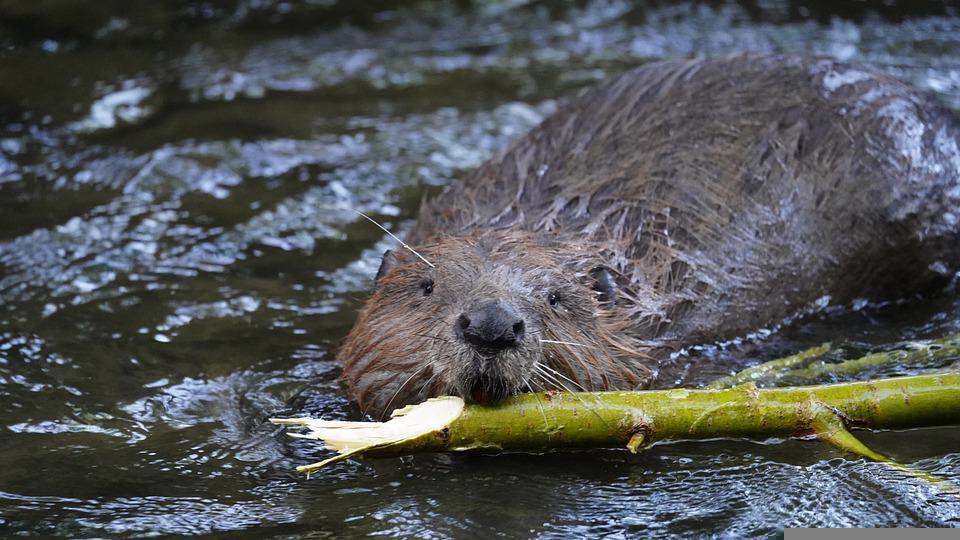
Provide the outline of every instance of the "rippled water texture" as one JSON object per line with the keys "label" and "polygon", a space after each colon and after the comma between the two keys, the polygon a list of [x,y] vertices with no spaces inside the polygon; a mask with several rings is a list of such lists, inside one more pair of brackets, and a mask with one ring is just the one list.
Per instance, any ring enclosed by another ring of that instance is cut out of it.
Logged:
{"label": "rippled water texture", "polygon": [[[744,50],[817,52],[869,63],[937,94],[953,108],[960,108],[960,17],[927,2],[903,2],[918,10],[908,17],[896,7],[850,8],[842,17],[829,14],[830,1],[801,7],[785,2],[632,5],[588,0],[566,8],[514,1],[470,3],[321,2],[298,4],[248,0],[228,2],[39,2],[0,0],[0,464],[0,534],[91,536],[246,531],[252,535],[382,534],[443,536],[708,535],[763,537],[785,526],[960,525],[960,503],[875,464],[848,458],[812,440],[767,444],[733,441],[658,446],[635,457],[622,451],[476,456],[426,455],[397,460],[342,464],[307,482],[290,468],[325,455],[312,445],[289,441],[263,420],[299,407],[333,419],[359,416],[337,385],[332,349],[345,334],[389,240],[353,212],[371,213],[399,232],[409,225],[421,196],[459,176],[554,111],[556,100],[608,75],[652,59],[720,55]],[[903,339],[942,335],[960,328],[960,304],[954,292],[940,298],[878,307],[827,310],[766,336],[698,351],[668,367],[673,382],[695,386],[743,365],[842,337],[852,354],[882,348]],[[868,444],[918,468],[960,481],[960,436],[954,428],[863,435]]]}

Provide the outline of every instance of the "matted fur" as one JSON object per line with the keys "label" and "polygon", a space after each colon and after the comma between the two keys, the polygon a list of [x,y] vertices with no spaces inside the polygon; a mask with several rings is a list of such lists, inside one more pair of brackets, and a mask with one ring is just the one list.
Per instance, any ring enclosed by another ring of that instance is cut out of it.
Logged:
{"label": "matted fur", "polygon": [[[932,285],[957,271],[960,204],[960,138],[953,115],[931,100],[888,76],[829,60],[775,56],[742,56],[730,59],[651,63],[606,81],[570,101],[537,128],[424,206],[407,241],[437,266],[433,269],[410,255],[381,279],[339,354],[349,392],[366,410],[377,414],[439,393],[470,394],[465,384],[477,369],[491,370],[509,393],[545,388],[624,389],[646,384],[655,371],[657,358],[684,346],[739,336],[796,314],[824,296],[841,303],[859,297],[899,297]],[[522,312],[529,330],[523,342],[494,362],[479,359],[450,333],[458,313],[483,298],[508,302]],[[616,302],[599,302],[589,273],[596,267],[607,267],[618,283]],[[417,285],[426,275],[435,281],[435,293],[425,297]],[[551,307],[546,298],[556,289],[566,303]],[[542,343],[539,339],[579,344]]]}

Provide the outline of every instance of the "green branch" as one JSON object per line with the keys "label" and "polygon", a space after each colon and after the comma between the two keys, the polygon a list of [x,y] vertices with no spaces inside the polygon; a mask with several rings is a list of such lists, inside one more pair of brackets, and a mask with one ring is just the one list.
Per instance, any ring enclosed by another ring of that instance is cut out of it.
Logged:
{"label": "green branch", "polygon": [[763,387],[823,383],[849,379],[887,368],[903,369],[907,368],[928,370],[942,368],[960,359],[960,334],[953,334],[945,337],[931,340],[908,341],[901,343],[894,349],[838,362],[829,362],[821,358],[833,351],[829,343],[809,349],[798,354],[764,363],[731,376],[712,381],[706,388],[727,388],[741,383],[752,382]]}
{"label": "green branch", "polygon": [[807,387],[760,389],[749,383],[728,389],[676,390],[629,392],[522,394],[496,406],[466,405],[456,397],[435,398],[394,412],[394,418],[387,423],[326,421],[307,418],[274,419],[274,423],[306,427],[309,431],[290,435],[324,441],[341,454],[320,463],[298,467],[300,472],[310,472],[349,457],[388,457],[420,452],[521,449],[530,450],[565,447],[628,447],[632,452],[660,441],[724,438],[768,439],[773,437],[812,436],[873,460],[891,461],[865,447],[846,430],[853,428],[897,429],[960,423],[960,374],[951,373]]}
{"label": "green branch", "polygon": [[831,349],[831,343],[824,344],[790,356],[770,361],[742,371],[733,375],[714,380],[705,387],[709,389],[722,389],[750,382],[763,386],[771,386],[782,374],[787,373],[807,363],[828,353]]}

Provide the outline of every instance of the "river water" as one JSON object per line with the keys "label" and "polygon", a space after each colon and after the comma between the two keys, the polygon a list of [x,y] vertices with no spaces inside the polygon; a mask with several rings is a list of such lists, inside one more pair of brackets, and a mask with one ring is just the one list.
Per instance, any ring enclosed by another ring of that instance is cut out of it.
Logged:
{"label": "river water", "polygon": [[[408,227],[422,196],[452,181],[540,121],[560,99],[597,80],[650,60],[752,51],[812,52],[868,63],[938,95],[953,109],[960,109],[960,14],[932,2],[905,2],[914,12],[886,3],[855,3],[832,15],[833,2],[649,3],[586,0],[564,7],[538,2],[288,2],[275,1],[50,3],[0,0],[0,464],[0,535],[125,536],[225,533],[292,538],[355,535],[442,537],[697,536],[766,537],[787,526],[960,526],[960,502],[924,484],[809,440],[682,443],[657,446],[635,456],[618,450],[495,455],[423,455],[402,459],[343,463],[307,480],[291,468],[329,455],[312,444],[290,440],[264,419],[303,410],[329,418],[359,417],[336,381],[335,344],[346,334],[389,240],[354,213],[369,212],[399,232]],[[885,348],[901,340],[942,335],[960,329],[960,295],[948,291],[935,298],[882,305],[828,307],[791,325],[740,341],[696,350],[667,367],[663,384],[696,386],[745,365],[838,339],[852,355]],[[938,429],[862,434],[866,444],[920,469],[960,482],[960,429]]]}

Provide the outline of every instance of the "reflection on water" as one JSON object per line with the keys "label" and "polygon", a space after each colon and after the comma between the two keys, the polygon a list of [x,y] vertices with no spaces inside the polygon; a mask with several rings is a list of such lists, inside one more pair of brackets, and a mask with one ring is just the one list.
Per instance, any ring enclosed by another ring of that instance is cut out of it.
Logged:
{"label": "reflection on water", "polygon": [[[654,3],[644,8],[617,1],[586,1],[562,8],[534,2],[374,4],[250,2],[128,4],[110,0],[78,13],[25,2],[0,2],[0,423],[0,531],[66,535],[197,533],[248,530],[253,534],[382,534],[447,536],[479,531],[512,536],[611,534],[764,536],[783,526],[960,525],[960,504],[875,464],[844,458],[816,442],[792,441],[770,445],[732,441],[656,447],[637,457],[616,451],[490,456],[427,456],[368,463],[344,463],[308,482],[291,472],[293,466],[324,455],[312,444],[288,440],[262,420],[296,407],[334,418],[358,416],[337,385],[331,350],[346,332],[388,240],[354,213],[363,210],[402,232],[424,194],[449,182],[540,121],[561,98],[603,77],[648,60],[751,50],[816,52],[869,63],[937,94],[954,108],[960,108],[960,17],[931,3],[909,18],[894,5],[832,17],[825,6],[775,2],[732,4]],[[936,336],[960,328],[960,303],[953,293],[941,299],[816,315],[763,339],[701,350],[665,369],[679,384],[696,385],[753,361],[843,336],[852,355],[910,338]],[[923,470],[960,480],[960,435],[947,428],[868,435],[870,444]]]}

